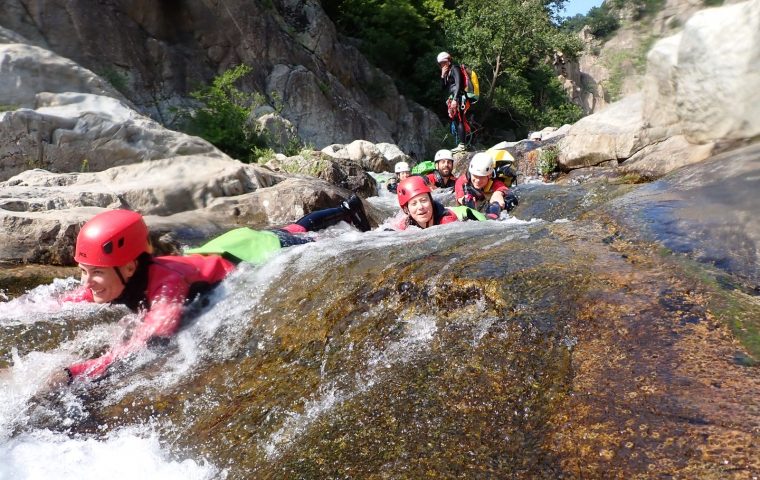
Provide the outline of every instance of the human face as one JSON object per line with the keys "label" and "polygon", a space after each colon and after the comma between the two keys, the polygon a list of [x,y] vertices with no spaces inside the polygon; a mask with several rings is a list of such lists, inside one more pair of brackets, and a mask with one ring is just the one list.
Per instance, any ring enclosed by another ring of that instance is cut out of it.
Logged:
{"label": "human face", "polygon": [[436,163],[436,167],[439,172],[444,176],[449,176],[452,174],[453,166],[453,160],[449,159],[441,159]]}
{"label": "human face", "polygon": [[405,179],[411,176],[411,173],[407,171],[403,171],[398,173],[398,177],[400,181]]}
{"label": "human face", "polygon": [[409,214],[414,221],[423,228],[428,227],[433,215],[433,208],[431,199],[429,193],[422,193],[412,197],[406,206]]}
{"label": "human face", "polygon": [[472,184],[475,188],[480,190],[484,189],[487,185],[489,180],[490,180],[490,176],[485,176],[471,175],[471,180]]}
{"label": "human face", "polygon": [[[125,287],[116,272],[116,268],[112,267],[102,267],[79,264],[81,276],[81,283],[92,292],[94,302],[99,304],[106,303],[110,303],[121,295]],[[125,281],[133,275],[137,265],[134,261],[125,266],[117,267],[121,273]]]}

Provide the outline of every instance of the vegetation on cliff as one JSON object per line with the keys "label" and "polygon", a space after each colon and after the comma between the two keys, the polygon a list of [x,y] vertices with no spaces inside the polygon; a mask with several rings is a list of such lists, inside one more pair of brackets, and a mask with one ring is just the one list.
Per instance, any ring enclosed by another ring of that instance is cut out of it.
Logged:
{"label": "vegetation on cliff", "polygon": [[532,0],[524,3],[511,0],[466,0],[455,2],[440,0],[324,0],[323,6],[343,35],[358,39],[359,48],[373,62],[393,77],[401,92],[445,117],[446,112],[438,80],[440,73],[435,62],[436,54],[443,50],[451,52],[456,62],[464,63],[476,70],[481,80],[481,98],[474,112],[476,119],[484,128],[483,135],[511,129],[522,135],[533,128],[576,121],[582,115],[581,110],[567,99],[549,64],[549,60],[556,49],[571,57],[580,51],[581,45],[573,35],[560,29],[558,14],[565,0]]}

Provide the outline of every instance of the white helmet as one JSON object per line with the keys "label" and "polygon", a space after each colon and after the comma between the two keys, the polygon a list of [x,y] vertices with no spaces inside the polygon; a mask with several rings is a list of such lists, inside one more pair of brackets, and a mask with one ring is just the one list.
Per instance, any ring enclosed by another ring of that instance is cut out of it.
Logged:
{"label": "white helmet", "polygon": [[410,168],[408,163],[406,162],[401,161],[396,163],[394,168],[394,172],[397,173],[406,172],[410,172]]}
{"label": "white helmet", "polygon": [[436,163],[440,160],[453,160],[453,155],[451,151],[447,149],[444,149],[437,151],[435,155],[434,160]]}
{"label": "white helmet", "polygon": [[542,133],[539,131],[534,131],[536,132],[532,132],[529,136],[529,140],[540,141],[542,140]]}
{"label": "white helmet", "polygon": [[493,161],[491,155],[485,152],[481,152],[474,155],[471,160],[469,166],[469,174],[477,176],[491,176],[493,171]]}
{"label": "white helmet", "polygon": [[437,62],[440,63],[444,61],[451,61],[451,57],[452,58],[450,54],[444,51],[445,52],[440,52],[437,56]]}

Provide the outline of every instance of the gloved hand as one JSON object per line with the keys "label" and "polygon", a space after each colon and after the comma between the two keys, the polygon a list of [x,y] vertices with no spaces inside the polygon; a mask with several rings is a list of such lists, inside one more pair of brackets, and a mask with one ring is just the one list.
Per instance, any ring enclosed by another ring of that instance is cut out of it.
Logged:
{"label": "gloved hand", "polygon": [[504,196],[505,208],[506,212],[511,212],[515,207],[519,205],[519,200],[517,196],[514,192],[510,191]]}
{"label": "gloved hand", "polygon": [[501,211],[501,207],[498,202],[492,202],[488,207],[486,213],[486,217],[490,219],[498,219]]}
{"label": "gloved hand", "polygon": [[477,200],[482,200],[484,197],[483,193],[474,188],[473,186],[467,183],[466,183],[463,188],[465,194],[467,194],[473,197]]}
{"label": "gloved hand", "polygon": [[476,209],[476,206],[475,199],[472,195],[468,193],[467,195],[466,193],[462,200],[462,205],[469,207],[469,208]]}

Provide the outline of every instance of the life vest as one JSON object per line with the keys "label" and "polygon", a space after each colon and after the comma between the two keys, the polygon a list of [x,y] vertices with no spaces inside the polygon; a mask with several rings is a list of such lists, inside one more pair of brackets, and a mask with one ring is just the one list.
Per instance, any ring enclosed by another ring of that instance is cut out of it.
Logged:
{"label": "life vest", "polygon": [[460,64],[459,67],[465,84],[463,89],[467,97],[473,104],[477,102],[479,98],[479,81],[476,72],[463,64]]}
{"label": "life vest", "polygon": [[435,186],[439,188],[445,188],[452,187],[456,184],[457,177],[451,176],[447,179],[445,179],[437,169],[430,173],[426,177],[430,184]]}

